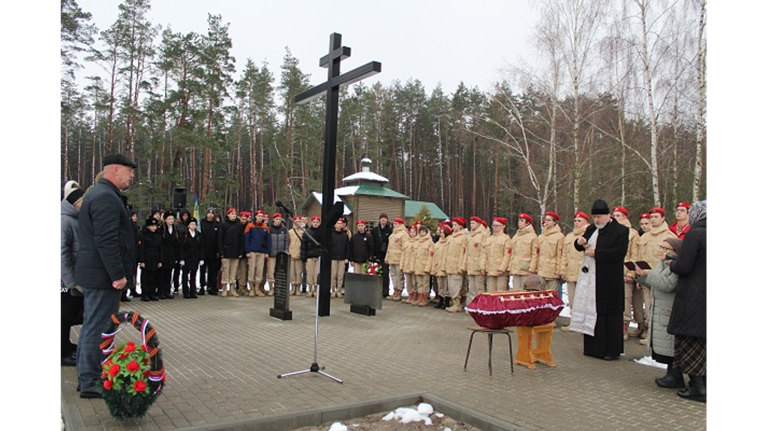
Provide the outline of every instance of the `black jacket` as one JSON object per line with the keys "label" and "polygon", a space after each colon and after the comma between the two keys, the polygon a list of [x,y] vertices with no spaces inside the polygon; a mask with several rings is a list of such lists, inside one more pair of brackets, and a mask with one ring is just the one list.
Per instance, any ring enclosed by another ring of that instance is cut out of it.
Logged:
{"label": "black jacket", "polygon": [[188,230],[183,240],[181,260],[185,260],[185,267],[193,266],[197,266],[203,258],[203,250],[202,235],[198,231],[194,237],[193,237]]}
{"label": "black jacket", "polygon": [[349,255],[349,237],[345,231],[339,231],[333,230],[331,234],[330,246],[329,250],[329,256],[331,260],[344,260],[348,259]]}
{"label": "black jacket", "polygon": [[172,233],[170,232],[167,225],[163,224],[159,229],[162,238],[163,256],[163,267],[166,269],[171,269],[175,263],[179,261],[181,258],[183,242],[183,233],[178,229],[176,224],[174,224]]}
{"label": "black jacket", "polygon": [[[609,314],[622,313],[624,309],[624,263],[629,241],[628,228],[613,220],[599,231],[595,249],[596,283],[596,310],[598,314]],[[592,223],[586,230],[583,236],[588,239],[598,227]],[[575,250],[584,251],[584,247],[580,246],[574,241]]]}
{"label": "black jacket", "polygon": [[219,231],[218,246],[220,258],[237,258],[244,255],[244,232],[245,226],[237,218],[234,222],[227,220],[223,222]]}
{"label": "black jacket", "polygon": [[162,239],[162,234],[157,229],[154,233],[145,227],[141,232],[141,240],[139,248],[139,257],[138,262],[146,264],[142,271],[154,271],[158,270],[157,264],[163,262]]}
{"label": "black jacket", "polygon": [[306,237],[310,234],[316,241],[320,242],[320,233],[319,229],[315,229],[309,226],[305,231],[302,237],[301,248],[301,259],[304,263],[310,258],[318,258],[320,255],[320,248],[310,239]]}
{"label": "black jacket", "polygon": [[218,239],[219,229],[221,228],[221,224],[215,220],[209,221],[207,219],[203,219],[200,223],[201,236],[205,259],[212,259],[217,257],[218,249]]}
{"label": "black jacket", "polygon": [[75,266],[75,283],[85,288],[102,289],[112,289],[112,283],[125,277],[130,283],[134,279],[137,240],[134,235],[133,223],[127,208],[127,199],[112,182],[103,178],[85,194],[78,219],[79,248]]}
{"label": "black jacket", "polygon": [[374,243],[372,235],[366,232],[362,234],[356,232],[351,238],[349,244],[349,260],[356,263],[364,263],[370,260],[374,254]]}
{"label": "black jacket", "polygon": [[686,234],[676,260],[670,264],[671,271],[679,276],[675,298],[667,330],[670,334],[682,336],[694,337],[706,339],[706,309],[707,305],[706,298],[707,293],[706,286],[707,282],[706,271],[706,218],[695,222]]}
{"label": "black jacket", "polygon": [[370,231],[373,238],[374,256],[379,260],[383,262],[384,258],[385,258],[388,246],[389,238],[393,232],[393,228],[392,224],[388,222],[383,228],[377,223],[375,227]]}

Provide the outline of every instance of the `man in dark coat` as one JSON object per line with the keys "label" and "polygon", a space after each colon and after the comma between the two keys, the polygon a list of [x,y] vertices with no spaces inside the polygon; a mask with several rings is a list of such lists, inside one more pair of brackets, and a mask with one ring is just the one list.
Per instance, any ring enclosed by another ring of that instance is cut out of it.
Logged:
{"label": "man in dark coat", "polygon": [[670,264],[670,271],[678,275],[676,294],[667,330],[671,334],[675,335],[674,367],[678,367],[690,377],[689,387],[677,392],[679,396],[697,401],[706,402],[706,334],[707,330],[706,299],[707,292],[706,261],[706,200],[692,204],[689,216],[690,229],[686,234],[676,260]]}
{"label": "man in dark coat", "polygon": [[108,326],[111,316],[119,311],[121,291],[135,275],[136,241],[126,198],[120,191],[129,186],[134,176],[133,169],[138,166],[123,154],[110,154],[103,159],[103,177],[85,194],[78,220],[80,245],[75,266],[75,283],[82,288],[84,295],[84,317],[79,339],[77,366],[81,398],[102,398],[99,388],[103,355],[100,348],[102,331]]}
{"label": "man in dark coat", "polygon": [[145,302],[159,300],[158,295],[158,289],[160,285],[160,270],[162,266],[163,258],[162,234],[158,230],[159,226],[161,222],[153,217],[149,217],[145,222],[145,228],[141,231],[140,236],[139,256],[138,260],[141,268],[141,281],[142,289],[141,300]]}
{"label": "man in dark coat", "polygon": [[[628,229],[610,217],[610,209],[605,201],[598,199],[593,204],[592,213],[594,224],[589,226],[583,235],[577,238],[574,243],[576,250],[585,252],[586,256],[594,259],[594,265],[584,265],[582,272],[592,267],[595,271],[594,285],[590,286],[585,283],[577,283],[576,297],[583,293],[580,288],[594,289],[594,310],[596,317],[592,335],[584,333],[584,354],[608,360],[618,359],[623,350],[624,270],[623,262],[628,248],[629,238]],[[584,312],[575,308],[574,312]],[[571,323],[572,331],[575,326]]]}
{"label": "man in dark coat", "polygon": [[349,244],[349,260],[354,263],[354,273],[359,274],[365,274],[363,267],[364,264],[371,261],[374,253],[374,246],[372,234],[365,232],[366,224],[365,220],[359,219],[356,224],[357,232],[352,235]]}
{"label": "man in dark coat", "polygon": [[388,222],[388,217],[386,213],[381,213],[379,219],[379,223],[372,229],[371,233],[374,243],[374,258],[378,261],[380,268],[380,273],[384,281],[383,286],[382,293],[385,298],[389,295],[389,265],[385,263],[385,259],[388,247],[389,238],[393,232],[393,228],[392,224]]}
{"label": "man in dark coat", "polygon": [[206,218],[201,221],[200,226],[204,255],[204,261],[200,271],[200,286],[199,295],[204,295],[206,292],[212,295],[218,295],[217,281],[218,275],[221,265],[218,254],[218,234],[221,224],[215,218],[214,210],[211,207],[206,214]]}

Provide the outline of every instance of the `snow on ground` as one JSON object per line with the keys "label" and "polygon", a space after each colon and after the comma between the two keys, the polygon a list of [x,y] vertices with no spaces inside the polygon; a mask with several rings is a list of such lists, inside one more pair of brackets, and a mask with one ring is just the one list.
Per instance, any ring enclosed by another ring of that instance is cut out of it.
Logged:
{"label": "snow on ground", "polygon": [[386,421],[395,420],[404,424],[422,421],[427,425],[432,425],[432,421],[429,416],[434,412],[433,407],[427,403],[420,403],[416,409],[405,407],[401,407],[383,417],[382,420]]}

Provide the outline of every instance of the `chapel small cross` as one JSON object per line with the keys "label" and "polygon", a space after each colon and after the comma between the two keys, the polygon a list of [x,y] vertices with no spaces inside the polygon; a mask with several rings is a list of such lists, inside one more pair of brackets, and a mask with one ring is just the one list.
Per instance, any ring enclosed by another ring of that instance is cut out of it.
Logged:
{"label": "chapel small cross", "polygon": [[[321,243],[326,250],[330,250],[330,242],[332,226],[341,215],[333,212],[336,169],[335,165],[337,140],[339,96],[339,89],[381,72],[381,62],[372,61],[340,76],[340,65],[341,61],[351,56],[351,48],[341,46],[341,34],[333,33],[330,36],[329,53],[320,59],[320,67],[328,68],[328,74],[327,81],[295,96],[294,103],[301,104],[307,103],[326,94],[326,114],[324,148],[324,161],[322,203]],[[330,316],[330,288],[331,262],[329,256],[324,259],[320,259],[319,297],[318,316]]]}

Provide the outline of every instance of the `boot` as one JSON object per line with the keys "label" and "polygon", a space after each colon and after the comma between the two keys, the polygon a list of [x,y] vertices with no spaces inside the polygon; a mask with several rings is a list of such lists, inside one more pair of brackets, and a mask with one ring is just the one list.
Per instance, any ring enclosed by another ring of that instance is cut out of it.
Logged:
{"label": "boot", "polygon": [[223,288],[220,296],[223,297],[229,296],[228,295],[229,287],[228,283],[227,285],[223,286]]}
{"label": "boot", "polygon": [[444,302],[444,298],[441,296],[440,295],[438,303],[434,306],[434,308],[439,309],[444,308],[443,306]]}
{"label": "boot", "polygon": [[623,324],[623,340],[626,341],[627,341],[629,337],[628,333],[628,329],[629,321],[624,321]]}
{"label": "boot", "polygon": [[231,288],[229,293],[231,297],[238,297],[240,296],[237,291],[239,289],[233,288]]}
{"label": "boot", "polygon": [[461,301],[459,297],[455,298],[451,298],[452,304],[450,307],[446,308],[446,311],[451,312],[453,313],[462,311]]}
{"label": "boot", "polygon": [[689,386],[686,388],[677,392],[677,395],[683,398],[706,403],[706,383],[705,376],[699,376],[689,375]]}
{"label": "boot", "polygon": [[442,306],[441,304],[440,309],[445,310],[449,307],[450,299],[449,297],[445,297],[444,296]]}
{"label": "boot", "polygon": [[685,383],[684,378],[682,372],[679,368],[674,368],[672,364],[667,364],[667,373],[663,377],[655,379],[655,383],[662,388],[685,388]]}
{"label": "boot", "polygon": [[628,331],[628,336],[631,337],[640,337],[643,331],[644,325],[644,323],[640,322],[642,323],[638,323],[638,326],[636,330],[629,332]]}
{"label": "boot", "polygon": [[566,332],[570,332],[570,324],[568,325],[561,326],[561,331]]}
{"label": "boot", "polygon": [[644,323],[642,332],[640,336],[643,339],[647,339],[648,337],[648,333],[649,327],[648,323]]}
{"label": "boot", "polygon": [[429,303],[429,293],[424,293],[421,295],[421,299],[418,304],[419,307],[426,307]]}
{"label": "boot", "polygon": [[312,296],[312,293],[314,289],[314,286],[311,285],[307,287],[306,297],[309,298],[313,297]]}
{"label": "boot", "polygon": [[270,289],[267,293],[267,296],[273,296],[274,294],[274,282],[271,282],[270,285]]}
{"label": "boot", "polygon": [[257,286],[254,287],[255,296],[258,297],[262,297],[266,296],[261,287],[257,285]]}
{"label": "boot", "polygon": [[395,289],[392,295],[387,297],[388,300],[396,301],[400,301],[401,299],[401,294],[402,290],[399,290]]}
{"label": "boot", "polygon": [[256,296],[255,289],[252,284],[251,287],[248,293],[248,297],[254,297]]}
{"label": "boot", "polygon": [[639,340],[639,344],[647,347],[649,340],[648,338],[642,338]]}

